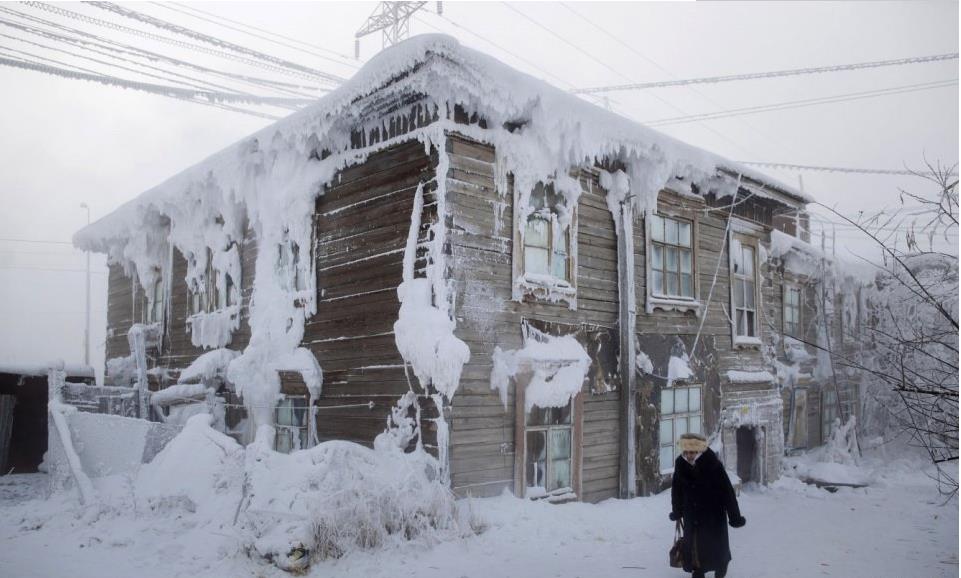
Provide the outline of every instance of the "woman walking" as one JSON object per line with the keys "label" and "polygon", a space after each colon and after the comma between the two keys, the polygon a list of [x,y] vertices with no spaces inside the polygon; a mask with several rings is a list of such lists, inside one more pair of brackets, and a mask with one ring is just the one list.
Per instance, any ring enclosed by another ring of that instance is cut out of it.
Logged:
{"label": "woman walking", "polygon": [[728,537],[727,522],[736,529],[744,526],[746,521],[740,512],[733,487],[722,463],[708,446],[705,438],[697,434],[683,434],[679,441],[681,455],[676,459],[672,485],[672,510],[669,517],[673,521],[681,521],[683,525],[683,567],[686,572],[692,572],[692,578],[703,578],[706,572],[714,571],[715,578],[724,578],[731,558]]}

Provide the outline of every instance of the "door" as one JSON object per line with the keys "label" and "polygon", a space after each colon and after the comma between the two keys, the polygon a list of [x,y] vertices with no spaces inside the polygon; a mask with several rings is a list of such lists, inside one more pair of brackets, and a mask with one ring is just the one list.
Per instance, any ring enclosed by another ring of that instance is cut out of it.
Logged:
{"label": "door", "polygon": [[737,463],[737,473],[743,484],[752,481],[757,481],[755,473],[756,445],[755,429],[753,427],[743,426],[736,429]]}

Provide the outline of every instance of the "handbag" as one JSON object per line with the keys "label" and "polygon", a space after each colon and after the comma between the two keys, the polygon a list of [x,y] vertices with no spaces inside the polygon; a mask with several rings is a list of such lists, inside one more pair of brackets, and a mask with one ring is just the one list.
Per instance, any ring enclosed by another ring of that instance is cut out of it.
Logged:
{"label": "handbag", "polygon": [[682,524],[680,520],[676,521],[676,522],[674,543],[670,549],[669,554],[670,566],[676,568],[683,568],[684,563],[683,556],[684,539],[682,531]]}

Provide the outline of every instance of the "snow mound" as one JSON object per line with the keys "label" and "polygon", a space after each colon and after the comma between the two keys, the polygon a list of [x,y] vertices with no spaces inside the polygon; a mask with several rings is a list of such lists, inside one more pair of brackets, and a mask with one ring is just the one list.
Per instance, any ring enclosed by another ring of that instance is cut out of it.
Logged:
{"label": "snow mound", "polygon": [[270,436],[259,436],[260,440],[247,448],[248,495],[244,508],[244,521],[253,535],[253,550],[285,570],[303,570],[313,561],[340,557],[351,551],[381,547],[401,540],[424,540],[430,543],[441,533],[457,534],[458,520],[454,497],[440,480],[438,462],[423,451],[407,453],[394,449],[371,449],[351,442],[327,441],[307,450],[286,454],[275,453],[262,441]]}
{"label": "snow mound", "polygon": [[241,497],[244,449],[233,439],[210,428],[213,417],[208,414],[199,414],[188,419],[182,431],[149,463],[140,468],[135,484],[135,492],[139,501],[151,510],[160,513],[165,511],[181,509],[202,514],[204,518],[228,519],[232,516]]}

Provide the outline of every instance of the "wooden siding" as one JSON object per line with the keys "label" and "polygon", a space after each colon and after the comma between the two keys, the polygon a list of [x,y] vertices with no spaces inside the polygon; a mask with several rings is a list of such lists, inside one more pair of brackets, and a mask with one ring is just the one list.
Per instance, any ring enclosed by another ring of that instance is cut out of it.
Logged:
{"label": "wooden siding", "polygon": [[[513,192],[496,190],[493,148],[453,134],[446,145],[451,164],[447,177],[447,200],[453,226],[448,235],[453,266],[451,272],[455,295],[457,326],[455,334],[469,345],[472,359],[464,369],[459,390],[451,404],[451,450],[452,488],[460,494],[492,495],[513,487],[515,474],[515,429],[517,418],[513,385],[510,389],[506,407],[490,388],[491,358],[495,345],[507,350],[522,348],[521,326],[525,318],[565,324],[615,328],[617,319],[617,280],[616,241],[612,219],[595,175],[583,174],[580,180],[584,191],[578,205],[577,252],[577,311],[570,310],[566,304],[554,304],[532,298],[520,302],[512,301]],[[583,410],[580,416],[583,440],[580,483],[580,499],[595,501],[616,495],[618,470],[618,391],[594,395],[590,379],[582,390]]]}
{"label": "wooden siding", "polygon": [[[314,248],[318,294],[317,313],[306,323],[303,343],[313,352],[324,371],[324,385],[317,420],[319,440],[342,439],[370,445],[378,434],[384,431],[390,410],[409,389],[421,391],[413,374],[407,376],[402,358],[395,345],[393,326],[398,317],[399,305],[397,289],[402,280],[402,264],[417,185],[424,183],[424,208],[419,243],[426,243],[430,225],[436,218],[437,203],[432,184],[436,155],[427,155],[421,142],[407,142],[372,155],[365,163],[344,169],[317,200],[314,221]],[[425,445],[432,446],[436,443],[435,409],[426,397],[420,396]],[[423,259],[417,262],[418,276],[423,275]],[[373,401],[375,407],[337,407],[360,405]]]}

